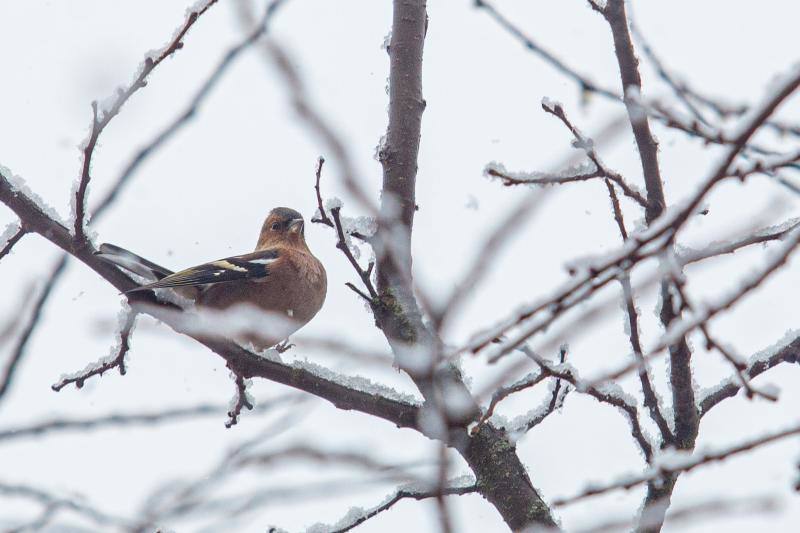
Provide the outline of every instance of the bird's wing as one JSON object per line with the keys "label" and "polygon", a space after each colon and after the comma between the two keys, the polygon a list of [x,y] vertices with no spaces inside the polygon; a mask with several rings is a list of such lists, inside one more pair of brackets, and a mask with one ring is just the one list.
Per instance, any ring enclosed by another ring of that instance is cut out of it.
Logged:
{"label": "bird's wing", "polygon": [[147,279],[155,280],[159,280],[173,274],[172,271],[154,263],[123,248],[107,243],[101,245],[95,253],[98,257],[108,262],[116,265],[128,271],[141,276]]}
{"label": "bird's wing", "polygon": [[167,276],[155,282],[133,289],[129,292],[159,288],[194,286],[236,281],[262,279],[269,275],[271,265],[280,259],[281,255],[278,249],[269,249],[238,256],[234,256],[203,264],[183,270]]}

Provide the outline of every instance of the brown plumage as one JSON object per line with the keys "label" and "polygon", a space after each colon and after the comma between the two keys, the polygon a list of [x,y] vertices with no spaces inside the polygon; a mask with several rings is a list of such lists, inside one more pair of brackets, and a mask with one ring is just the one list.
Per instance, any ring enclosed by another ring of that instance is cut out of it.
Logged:
{"label": "brown plumage", "polygon": [[213,261],[173,273],[126,250],[110,245],[102,245],[98,253],[101,257],[130,271],[157,280],[128,292],[160,288],[175,288],[184,294],[192,294],[198,306],[223,310],[239,304],[250,304],[264,311],[278,314],[289,322],[277,336],[267,328],[244,338],[261,349],[271,346],[291,335],[314,317],[324,303],[327,289],[326,271],[321,263],[310,251],[305,241],[303,217],[297,211],[287,208],[277,208],[272,210],[264,222],[254,252]]}

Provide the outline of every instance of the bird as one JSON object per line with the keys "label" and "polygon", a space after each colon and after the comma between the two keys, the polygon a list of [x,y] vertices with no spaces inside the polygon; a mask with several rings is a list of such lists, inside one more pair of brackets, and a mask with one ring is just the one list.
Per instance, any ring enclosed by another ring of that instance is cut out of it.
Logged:
{"label": "bird", "polygon": [[175,272],[171,271],[118,246],[103,243],[94,254],[100,258],[138,275],[154,281],[129,290],[125,294],[152,289],[171,288],[192,299],[199,308],[226,310],[240,304],[249,304],[263,311],[277,314],[286,319],[282,321],[279,338],[267,328],[263,331],[246,333],[241,340],[250,342],[259,350],[269,348],[286,339],[310,321],[320,310],[325,300],[327,289],[327,277],[325,268],[309,249],[304,236],[304,219],[298,211],[285,207],[278,207],[270,211],[263,224],[253,252],[224,258]]}

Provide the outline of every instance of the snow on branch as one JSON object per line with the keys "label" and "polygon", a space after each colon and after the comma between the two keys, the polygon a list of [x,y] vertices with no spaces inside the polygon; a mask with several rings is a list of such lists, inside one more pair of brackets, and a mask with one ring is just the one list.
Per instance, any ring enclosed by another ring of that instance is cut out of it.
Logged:
{"label": "snow on branch", "polygon": [[248,392],[248,388],[252,386],[252,379],[246,379],[242,376],[236,373],[232,373],[236,387],[236,391],[228,407],[227,415],[229,416],[225,424],[225,428],[230,428],[238,423],[243,408],[250,410],[254,409],[255,403],[253,396]]}
{"label": "snow on branch", "polygon": [[126,363],[126,357],[130,348],[130,340],[134,329],[137,312],[133,311],[127,304],[123,305],[118,317],[119,324],[118,329],[118,340],[116,345],[112,347],[109,355],[93,363],[88,364],[84,369],[77,372],[62,375],[58,382],[51,386],[56,393],[68,385],[73,384],[79,389],[83,387],[86,380],[97,375],[102,376],[105,372],[114,368],[118,368],[121,375],[125,375],[127,370]]}
{"label": "snow on branch", "polygon": [[544,98],[541,105],[544,110],[560,119],[575,137],[573,147],[583,150],[589,160],[582,164],[568,168],[556,174],[540,172],[508,172],[503,165],[497,162],[491,162],[484,167],[484,172],[487,176],[499,178],[504,186],[523,185],[546,185],[563,184],[602,178],[609,179],[619,186],[623,193],[643,207],[647,207],[647,201],[642,194],[633,186],[627,183],[622,176],[605,165],[596,152],[593,139],[587,137],[569,121],[560,103]]}
{"label": "snow on branch", "polygon": [[635,399],[615,384],[607,383],[596,385],[580,378],[576,368],[566,362],[555,364],[548,361],[534,351],[528,345],[523,345],[518,349],[538,365],[543,373],[572,385],[576,392],[588,395],[603,403],[613,406],[620,410],[627,418],[631,428],[631,433],[648,463],[653,459],[653,448],[649,438],[645,434],[639,421],[637,403]]}
{"label": "snow on branch", "polygon": [[12,249],[21,239],[27,232],[21,224],[17,223],[10,223],[0,235],[0,260],[10,253]]}
{"label": "snow on branch", "polygon": [[341,216],[342,202],[337,198],[331,198],[323,203],[320,187],[322,170],[325,159],[319,156],[315,172],[315,187],[318,209],[311,221],[315,223],[320,223],[335,229],[337,236],[336,248],[343,253],[359,276],[367,292],[367,294],[350,282],[344,284],[370,304],[377,299],[377,292],[372,281],[372,275],[375,265],[374,260],[369,262],[366,269],[362,268],[358,261],[360,250],[352,241],[352,236],[366,243],[376,232],[377,224],[374,218],[364,216],[354,219]]}
{"label": "snow on branch", "polygon": [[[782,363],[797,363],[800,359],[800,331],[789,331],[784,337],[773,345],[753,355],[748,360],[743,374],[750,380]],[[735,396],[743,388],[739,378],[728,378],[714,387],[707,389],[700,394],[701,398],[698,402],[699,411],[701,417],[708,413],[711,409],[724,400]]]}
{"label": "snow on branch", "polygon": [[779,224],[760,229],[746,236],[722,242],[714,242],[701,249],[678,248],[678,261],[685,265],[728,254],[732,254],[742,248],[757,244],[782,240],[794,230],[800,226],[800,218],[792,218]]}
{"label": "snow on branch", "polygon": [[657,353],[675,342],[676,338],[684,337],[688,333],[695,329],[704,325],[715,316],[721,312],[729,309],[735,305],[745,296],[758,287],[772,274],[785,264],[791,254],[800,243],[800,228],[795,228],[786,237],[782,248],[775,253],[760,270],[748,276],[739,283],[739,288],[720,298],[716,302],[699,305],[695,313],[689,318],[674,322],[651,350],[651,355]]}
{"label": "snow on branch", "polygon": [[774,442],[800,434],[800,424],[796,424],[785,429],[759,437],[749,439],[741,443],[717,450],[688,453],[676,451],[663,453],[657,457],[654,463],[641,474],[632,474],[622,477],[616,481],[601,485],[597,484],[589,485],[582,491],[572,496],[554,500],[554,505],[559,506],[571,504],[593,496],[607,493],[616,490],[623,489],[627,490],[645,483],[692,470],[698,467],[711,463],[724,460],[728,458],[766,445]]}
{"label": "snow on branch", "polygon": [[161,49],[148,53],[138,69],[131,84],[125,88],[119,87],[113,96],[103,102],[93,101],[91,105],[92,111],[92,122],[88,138],[82,144],[83,160],[80,178],[75,185],[72,198],[72,209],[73,215],[72,234],[78,242],[86,240],[85,228],[86,220],[86,198],[91,177],[91,166],[92,158],[99,136],[133,94],[147,85],[147,79],[151,72],[167,58],[183,47],[183,38],[199,17],[218,1],[216,0],[207,0],[188,10],[184,23],[177,29],[167,45]]}
{"label": "snow on branch", "polygon": [[374,507],[366,509],[359,507],[353,507],[335,524],[329,525],[318,523],[307,529],[305,533],[344,533],[352,529],[379,514],[389,509],[397,503],[404,499],[421,500],[451,495],[463,495],[477,492],[478,488],[473,476],[466,475],[450,480],[444,488],[427,488],[410,485],[401,487],[395,492],[387,496],[384,501]]}

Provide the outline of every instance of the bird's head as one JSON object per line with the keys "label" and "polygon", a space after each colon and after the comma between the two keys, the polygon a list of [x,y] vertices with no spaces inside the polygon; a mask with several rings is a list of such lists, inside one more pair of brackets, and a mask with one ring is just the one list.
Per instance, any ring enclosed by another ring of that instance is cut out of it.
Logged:
{"label": "bird's head", "polygon": [[264,249],[276,245],[289,245],[293,246],[306,247],[304,236],[304,219],[300,213],[292,209],[284,207],[279,207],[272,210],[267,217],[264,223],[257,243],[256,250]]}

